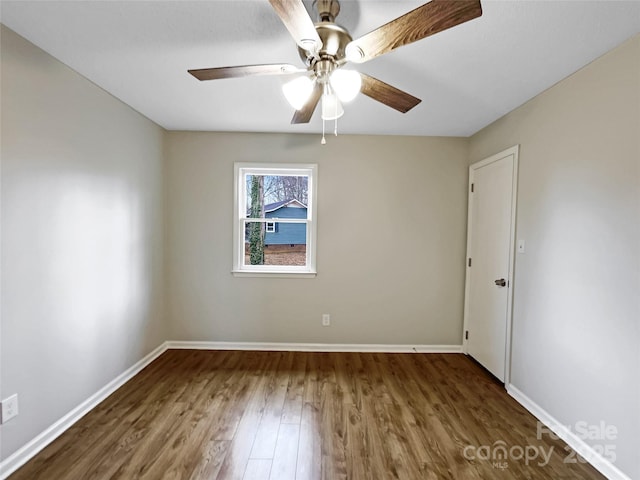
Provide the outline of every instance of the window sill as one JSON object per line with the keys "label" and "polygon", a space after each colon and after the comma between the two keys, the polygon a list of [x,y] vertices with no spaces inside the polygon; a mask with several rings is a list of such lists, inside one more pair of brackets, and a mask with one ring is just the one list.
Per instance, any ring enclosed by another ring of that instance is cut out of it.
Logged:
{"label": "window sill", "polygon": [[236,277],[260,277],[283,278],[314,278],[317,276],[317,272],[313,271],[256,271],[236,270],[232,270],[232,274]]}

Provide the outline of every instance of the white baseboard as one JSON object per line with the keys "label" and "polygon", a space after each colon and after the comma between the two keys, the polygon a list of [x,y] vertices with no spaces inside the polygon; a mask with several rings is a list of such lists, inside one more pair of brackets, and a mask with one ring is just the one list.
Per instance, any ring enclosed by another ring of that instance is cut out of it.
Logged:
{"label": "white baseboard", "polygon": [[254,342],[176,341],[167,341],[167,349],[190,349],[213,350],[237,350],[260,351],[289,351],[322,352],[401,353],[462,353],[462,345],[398,345],[376,344],[330,344],[308,343],[276,343]]}
{"label": "white baseboard", "polygon": [[36,437],[0,463],[0,479],[5,479],[58,437],[96,406],[168,349],[166,341],[135,364],[129,368],[56,422]]}
{"label": "white baseboard", "polygon": [[510,383],[507,387],[507,392],[542,423],[564,441],[578,454],[585,459],[595,468],[606,477],[610,480],[632,480],[628,476],[621,471],[612,463],[595,450],[582,439],[556,419],[541,407]]}

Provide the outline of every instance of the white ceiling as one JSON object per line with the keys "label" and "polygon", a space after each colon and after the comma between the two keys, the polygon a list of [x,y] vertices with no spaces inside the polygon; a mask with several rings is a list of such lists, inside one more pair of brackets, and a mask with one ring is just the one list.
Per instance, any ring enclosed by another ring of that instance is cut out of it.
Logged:
{"label": "white ceiling", "polygon": [[[204,1],[1,1],[0,18],[1,22],[166,129],[265,132],[320,132],[323,126],[317,110],[309,125],[289,125],[293,112],[282,95],[280,86],[288,77],[258,77],[198,82],[186,69],[264,63],[290,63],[303,67],[294,42],[266,0]],[[340,133],[469,136],[626,40],[640,31],[640,1],[482,1],[484,16],[355,67],[424,100],[405,115],[361,95],[345,107],[345,114],[339,121]],[[341,12],[337,19],[356,38],[424,3],[420,1],[343,0]]]}

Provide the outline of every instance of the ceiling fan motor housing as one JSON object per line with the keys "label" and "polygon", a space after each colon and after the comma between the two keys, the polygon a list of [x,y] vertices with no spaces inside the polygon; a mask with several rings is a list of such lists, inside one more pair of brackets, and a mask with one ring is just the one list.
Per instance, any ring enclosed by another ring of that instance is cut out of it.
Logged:
{"label": "ceiling fan motor housing", "polygon": [[346,61],[346,46],[352,41],[352,37],[346,29],[341,26],[331,22],[320,22],[315,24],[316,30],[322,42],[322,48],[317,52],[308,51],[299,47],[299,55],[308,67],[314,67],[316,63],[322,60],[328,60],[332,62],[336,68],[343,65]]}
{"label": "ceiling fan motor housing", "polygon": [[346,62],[346,46],[352,41],[352,37],[345,28],[335,23],[335,19],[340,11],[340,5],[338,0],[314,0],[313,5],[318,13],[319,22],[314,24],[316,31],[322,42],[322,48],[318,51],[313,51],[298,47],[299,55],[309,69],[313,71],[320,82],[325,83],[332,71],[341,66]]}

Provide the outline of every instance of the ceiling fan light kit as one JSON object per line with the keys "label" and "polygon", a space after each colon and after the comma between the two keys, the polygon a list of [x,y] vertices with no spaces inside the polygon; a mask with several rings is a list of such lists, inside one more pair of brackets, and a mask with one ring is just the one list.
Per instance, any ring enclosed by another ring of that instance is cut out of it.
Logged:
{"label": "ceiling fan light kit", "polygon": [[313,92],[313,81],[307,76],[300,76],[282,85],[283,94],[291,106],[296,110],[300,110],[304,105]]}
{"label": "ceiling fan light kit", "polygon": [[328,88],[325,92],[322,97],[322,109],[321,118],[324,120],[336,120],[344,114],[344,110],[341,102],[337,95]]}
{"label": "ceiling fan light kit", "polygon": [[353,70],[335,70],[330,77],[330,84],[342,102],[349,102],[353,100],[361,90],[362,83],[362,79],[359,73]]}
{"label": "ceiling fan light kit", "polygon": [[[307,69],[303,69],[287,64],[237,66],[188,70],[200,81],[262,75],[289,75],[299,73],[304,74],[282,85],[283,94],[295,110],[291,124],[309,123],[321,99],[321,117],[323,121],[323,145],[324,143],[324,120],[335,120],[344,114],[342,103],[353,100],[359,92],[402,113],[406,113],[421,102],[421,100],[378,79],[353,70],[342,70],[343,66],[349,62],[360,64],[398,48],[476,18],[482,15],[480,0],[433,0],[354,40],[345,28],[335,23],[335,19],[341,10],[339,0],[315,0],[313,4],[318,14],[318,22],[314,24],[301,0],[268,0],[297,44],[300,56]],[[337,122],[334,133],[337,134]]]}

